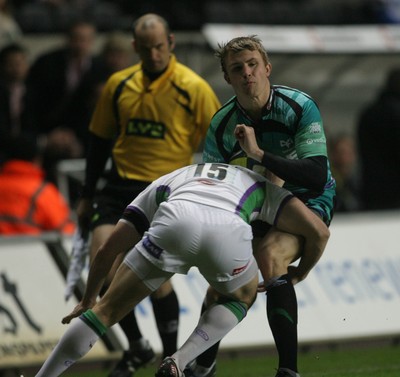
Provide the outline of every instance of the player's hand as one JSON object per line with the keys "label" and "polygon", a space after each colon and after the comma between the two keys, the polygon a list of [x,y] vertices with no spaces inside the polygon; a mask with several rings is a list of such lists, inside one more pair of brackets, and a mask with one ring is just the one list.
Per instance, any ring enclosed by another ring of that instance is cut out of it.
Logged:
{"label": "player's hand", "polygon": [[247,126],[243,124],[238,124],[234,130],[234,134],[240,145],[243,151],[246,152],[247,156],[259,162],[261,162],[264,154],[263,150],[259,148],[256,138],[254,128]]}
{"label": "player's hand", "polygon": [[296,266],[288,266],[288,273],[292,281],[293,286],[294,285],[305,279],[307,275],[301,272],[301,270]]}
{"label": "player's hand", "polygon": [[[306,275],[300,271],[300,269],[296,266],[290,266],[292,265],[288,266],[288,273],[293,285],[295,285],[306,278],[307,275]],[[257,290],[258,293],[263,293],[267,291],[264,281],[260,281],[258,285]]]}
{"label": "player's hand", "polygon": [[72,312],[63,318],[61,322],[64,324],[69,324],[72,319],[77,317],[81,315],[84,312],[92,307],[92,305],[85,305],[81,302],[77,305],[76,305]]}
{"label": "player's hand", "polygon": [[258,293],[262,293],[266,292],[266,289],[264,281],[262,281],[258,283],[257,291]]}

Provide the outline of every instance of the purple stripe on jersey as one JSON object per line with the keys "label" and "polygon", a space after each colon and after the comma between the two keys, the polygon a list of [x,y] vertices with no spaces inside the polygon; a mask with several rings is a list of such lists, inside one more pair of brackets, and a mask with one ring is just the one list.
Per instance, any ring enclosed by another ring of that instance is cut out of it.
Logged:
{"label": "purple stripe on jersey", "polygon": [[243,211],[244,206],[246,202],[253,192],[254,192],[259,189],[264,187],[265,183],[263,182],[257,182],[255,183],[247,189],[241,198],[235,210],[235,213],[240,215]]}
{"label": "purple stripe on jersey", "polygon": [[124,219],[132,223],[140,234],[143,235],[146,230],[148,230],[150,223],[145,214],[137,207],[133,205],[128,205],[124,211],[122,217]]}
{"label": "purple stripe on jersey", "polygon": [[128,205],[124,211],[124,213],[136,212],[138,215],[142,216],[147,219],[145,215],[144,214],[141,209],[134,205],[130,204],[131,205]]}

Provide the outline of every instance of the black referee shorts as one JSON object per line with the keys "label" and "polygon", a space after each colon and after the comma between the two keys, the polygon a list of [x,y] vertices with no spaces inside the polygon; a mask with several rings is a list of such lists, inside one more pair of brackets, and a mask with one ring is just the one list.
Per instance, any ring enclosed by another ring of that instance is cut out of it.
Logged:
{"label": "black referee shorts", "polygon": [[136,197],[140,193],[151,183],[145,182],[129,180],[125,180],[117,183],[113,182],[107,183],[105,187],[95,196],[93,203],[94,210],[90,226],[92,230],[101,225],[113,225],[117,223],[122,216],[125,209]]}

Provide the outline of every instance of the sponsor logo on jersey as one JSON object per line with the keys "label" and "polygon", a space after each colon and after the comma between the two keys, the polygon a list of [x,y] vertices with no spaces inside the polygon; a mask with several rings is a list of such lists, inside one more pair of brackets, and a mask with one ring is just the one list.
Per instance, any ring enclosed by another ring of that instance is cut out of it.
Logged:
{"label": "sponsor logo on jersey", "polygon": [[147,252],[154,257],[154,258],[159,259],[162,253],[163,249],[162,249],[153,243],[151,241],[148,236],[143,240],[143,245]]}
{"label": "sponsor logo on jersey", "polygon": [[234,276],[241,273],[242,272],[247,268],[248,264],[247,262],[247,264],[241,267],[234,269],[232,273],[232,276]]}
{"label": "sponsor logo on jersey", "polygon": [[312,123],[309,127],[309,132],[313,134],[321,133],[322,132],[322,128],[320,123],[316,122]]}
{"label": "sponsor logo on jersey", "polygon": [[198,327],[195,330],[196,334],[200,336],[202,338],[207,341],[209,340],[209,336],[205,331]]}
{"label": "sponsor logo on jersey", "polygon": [[280,145],[282,148],[286,148],[289,149],[292,147],[293,143],[294,143],[292,139],[288,138],[290,139],[284,140],[280,140]]}
{"label": "sponsor logo on jersey", "polygon": [[129,120],[126,130],[126,135],[140,136],[155,139],[165,139],[166,127],[164,123],[143,119],[134,119]]}
{"label": "sponsor logo on jersey", "polygon": [[324,137],[320,137],[322,138],[312,139],[307,139],[306,143],[308,144],[319,143],[326,143],[326,138]]}

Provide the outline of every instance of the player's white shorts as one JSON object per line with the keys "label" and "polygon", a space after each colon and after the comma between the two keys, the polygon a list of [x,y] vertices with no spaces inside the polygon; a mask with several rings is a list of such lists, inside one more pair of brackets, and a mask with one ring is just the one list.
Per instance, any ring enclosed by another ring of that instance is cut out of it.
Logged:
{"label": "player's white shorts", "polygon": [[214,289],[224,294],[230,293],[251,281],[258,272],[258,268],[252,252],[252,228],[238,216],[228,211],[203,205],[186,201],[171,201],[162,203],[154,217],[152,224],[139,243],[129,252],[124,261],[144,282],[150,289],[155,290],[164,282],[175,273],[186,274],[192,266],[197,266],[200,272]]}

